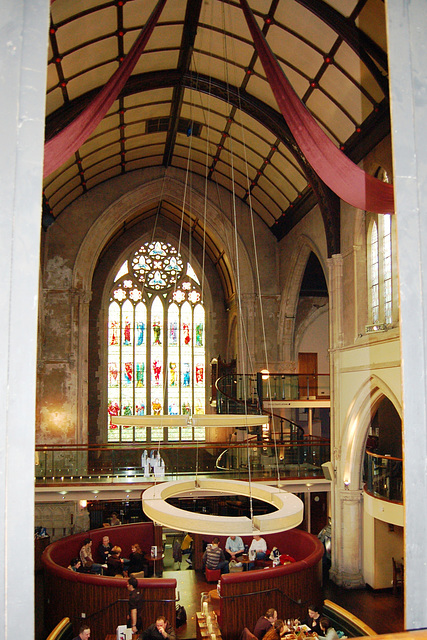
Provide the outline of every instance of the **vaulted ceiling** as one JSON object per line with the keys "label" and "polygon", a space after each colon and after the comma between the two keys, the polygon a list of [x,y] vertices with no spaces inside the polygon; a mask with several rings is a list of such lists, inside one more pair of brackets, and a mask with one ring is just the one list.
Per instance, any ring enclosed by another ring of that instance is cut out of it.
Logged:
{"label": "vaulted ceiling", "polygon": [[[320,190],[312,187],[315,179],[279,111],[257,55],[238,0],[168,0],[141,57],[121,93],[93,134],[62,166],[44,180],[44,211],[56,219],[69,203],[97,185],[122,174],[148,167],[175,167],[194,172],[225,187],[250,204],[256,216],[280,239],[315,203]],[[250,5],[265,36],[297,94],[335,144],[357,163],[390,131],[389,114],[384,0],[250,0]],[[156,0],[55,0],[51,5],[50,43],[48,61],[46,140],[50,139],[77,115],[110,78],[134,42],[156,4]]]}

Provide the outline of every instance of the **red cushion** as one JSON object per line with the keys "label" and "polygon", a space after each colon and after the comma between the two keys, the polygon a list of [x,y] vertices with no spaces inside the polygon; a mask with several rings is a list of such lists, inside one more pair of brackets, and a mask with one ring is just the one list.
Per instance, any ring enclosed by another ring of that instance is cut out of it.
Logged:
{"label": "red cushion", "polygon": [[206,579],[208,582],[214,582],[218,581],[221,577],[221,570],[219,569],[210,569],[206,567],[205,569],[205,573]]}

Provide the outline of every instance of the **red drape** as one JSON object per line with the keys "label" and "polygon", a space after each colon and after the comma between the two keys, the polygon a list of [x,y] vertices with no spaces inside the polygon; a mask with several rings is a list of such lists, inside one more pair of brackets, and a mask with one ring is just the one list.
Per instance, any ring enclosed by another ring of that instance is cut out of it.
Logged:
{"label": "red drape", "polygon": [[296,94],[265,39],[246,0],[240,0],[241,5],[258,54],[280,110],[301,150],[320,178],[343,200],[355,207],[377,213],[394,213],[393,188],[391,184],[385,183],[366,173],[339,150],[320,127]]}
{"label": "red drape", "polygon": [[140,34],[122,63],[104,87],[82,113],[72,122],[53,138],[44,144],[44,178],[57,169],[74,153],[78,150],[96,128],[120,93],[136,64],[148,41],[153,30],[164,7],[166,0],[158,0],[157,4]]}

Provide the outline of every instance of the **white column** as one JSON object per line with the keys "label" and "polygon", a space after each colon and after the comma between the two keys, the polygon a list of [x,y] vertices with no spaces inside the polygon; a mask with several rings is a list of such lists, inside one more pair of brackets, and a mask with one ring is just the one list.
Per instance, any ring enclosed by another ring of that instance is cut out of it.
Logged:
{"label": "white column", "polygon": [[425,533],[427,529],[427,393],[426,389],[427,313],[427,132],[426,124],[427,64],[426,34],[427,30],[426,0],[387,0],[387,21],[389,41],[389,68],[391,96],[394,179],[398,235],[398,251],[400,290],[400,315],[404,414],[403,418],[406,527],[405,525],[405,625],[406,629],[427,627],[427,546]]}
{"label": "white column", "polygon": [[[330,364],[330,392],[331,396],[330,423],[331,427],[330,450],[331,460],[335,470],[339,461],[340,426],[339,419],[340,413],[339,406],[340,400],[339,375],[335,372],[339,371],[339,350],[342,345],[342,306],[343,294],[342,290],[343,270],[342,254],[337,254],[328,260],[329,278],[329,308],[330,320],[329,324]],[[332,536],[331,563],[330,578],[340,583],[342,555],[339,550],[341,542],[340,538],[342,534],[340,502],[340,493],[337,488],[337,479],[335,473],[331,485],[331,526]]]}
{"label": "white column", "polygon": [[336,507],[333,515],[334,521],[332,564],[330,576],[337,584],[348,588],[355,588],[364,586],[362,571],[362,558],[361,554],[362,538],[363,506],[361,490],[353,490],[339,489],[335,488],[335,503]]}
{"label": "white column", "polygon": [[34,467],[36,355],[42,176],[48,23],[49,0],[0,0],[0,138],[2,142],[0,161],[0,271],[2,278],[2,302],[0,306],[0,404],[3,410],[0,425],[0,581],[0,637],[6,639],[14,637],[34,637],[34,561]]}

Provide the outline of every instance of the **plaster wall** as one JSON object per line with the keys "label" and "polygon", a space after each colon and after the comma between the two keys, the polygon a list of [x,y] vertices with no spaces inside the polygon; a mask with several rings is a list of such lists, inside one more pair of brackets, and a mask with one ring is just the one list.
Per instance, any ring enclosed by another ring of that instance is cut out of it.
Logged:
{"label": "plaster wall", "polygon": [[393,338],[390,331],[390,337],[378,341],[366,342],[352,348],[349,347],[340,351],[338,357],[338,364],[341,377],[339,391],[340,395],[338,425],[342,434],[348,419],[349,411],[353,404],[356,395],[368,384],[370,379],[375,376],[377,383],[383,385],[385,395],[388,395],[393,403],[397,404],[396,409],[400,412],[401,402],[400,342],[397,333]]}
{"label": "plaster wall", "polygon": [[401,561],[404,553],[403,548],[403,527],[396,525],[390,526],[388,523],[374,517],[365,510],[364,515],[363,567],[364,577],[367,584],[374,589],[381,589],[390,588],[393,579],[392,558],[394,557],[397,561]]}
{"label": "plaster wall", "polygon": [[312,314],[311,319],[307,324],[299,342],[296,346],[296,352],[317,353],[318,363],[318,373],[329,373],[329,326],[328,305],[326,297],[323,302],[325,306],[318,315]]}

